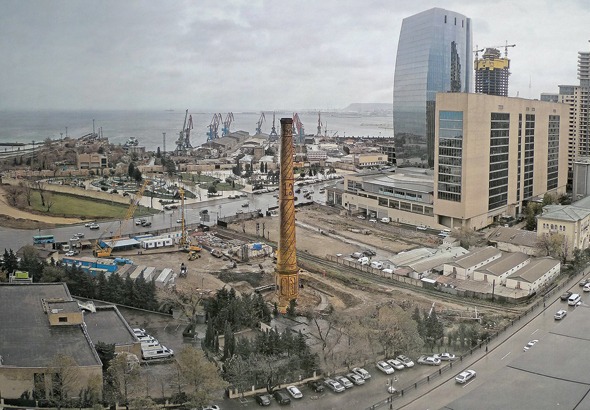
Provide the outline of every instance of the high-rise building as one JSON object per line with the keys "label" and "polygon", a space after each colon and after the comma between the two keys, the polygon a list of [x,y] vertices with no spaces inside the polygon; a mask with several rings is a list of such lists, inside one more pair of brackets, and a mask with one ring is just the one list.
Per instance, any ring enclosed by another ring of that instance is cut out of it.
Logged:
{"label": "high-rise building", "polygon": [[464,15],[440,8],[433,8],[404,19],[402,23],[397,52],[394,80],[393,123],[396,140],[396,152],[399,166],[405,162],[434,164],[434,117],[436,93],[443,92],[472,92],[473,55],[471,20]]}
{"label": "high-rise building", "polygon": [[492,95],[504,96],[508,96],[508,81],[510,73],[510,61],[506,56],[502,57],[499,49],[495,48],[486,48],[483,52],[482,59],[476,56],[475,65],[475,92]]}
{"label": "high-rise building", "polygon": [[529,201],[542,199],[545,193],[560,195],[565,193],[567,177],[567,159],[568,107],[564,104],[480,94],[454,93],[439,93],[437,97],[436,106],[437,126],[434,183],[434,216],[438,224],[453,228],[462,227],[480,229],[506,217],[516,217],[524,213],[524,208]]}

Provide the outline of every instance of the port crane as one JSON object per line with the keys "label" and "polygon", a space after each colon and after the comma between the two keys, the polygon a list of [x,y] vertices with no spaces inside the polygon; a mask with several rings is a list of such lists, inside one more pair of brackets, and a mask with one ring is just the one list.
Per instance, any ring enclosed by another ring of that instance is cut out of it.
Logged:
{"label": "port crane", "polygon": [[234,116],[232,112],[231,112],[227,114],[224,123],[223,121],[222,136],[225,136],[229,134],[230,130],[230,126],[233,120],[234,120]]}
{"label": "port crane", "polygon": [[261,128],[263,123],[265,120],[265,116],[264,112],[261,112],[261,115],[256,125],[256,134],[261,134],[262,132]]}
{"label": "port crane", "polygon": [[321,116],[321,112],[318,111],[318,119],[317,132],[316,136],[319,137],[323,136],[322,135],[322,127]]}
{"label": "port crane", "polygon": [[219,126],[222,121],[222,117],[221,114],[219,114],[215,113],[209,126],[209,129],[207,133],[207,141],[211,141],[211,140],[219,138],[218,131]]}
{"label": "port crane", "polygon": [[188,116],[188,108],[185,114],[184,124],[182,129],[179,133],[179,138],[176,143],[176,148],[175,153],[178,154],[185,153],[189,149],[193,148],[190,142],[190,131],[193,127],[192,115]]}
{"label": "port crane", "polygon": [[301,144],[304,140],[304,129],[303,124],[299,117],[298,113],[294,113],[293,116],[293,124],[294,126],[293,131],[295,136],[298,136],[298,140]]}
{"label": "port crane", "polygon": [[276,133],[275,120],[275,112],[273,112],[273,120],[271,132],[270,131],[269,137],[274,136],[278,136],[277,131]]}
{"label": "port crane", "polygon": [[119,228],[114,236],[111,238],[110,243],[103,242],[102,239],[108,229],[104,231],[96,241],[94,246],[93,255],[96,257],[110,257],[113,249],[112,246],[115,241],[121,237],[123,226],[133,215],[138,206],[146,187],[150,183],[149,179],[145,178],[141,186],[133,199],[130,200],[130,205],[124,217],[120,222]]}

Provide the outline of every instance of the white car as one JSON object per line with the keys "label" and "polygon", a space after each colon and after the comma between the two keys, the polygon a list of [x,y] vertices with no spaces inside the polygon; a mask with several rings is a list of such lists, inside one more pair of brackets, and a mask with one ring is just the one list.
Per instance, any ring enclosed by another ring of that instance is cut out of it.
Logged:
{"label": "white car", "polygon": [[84,226],[86,227],[89,227],[95,223],[92,222],[87,222],[87,224],[86,222]]}
{"label": "white car", "polygon": [[390,366],[387,362],[383,361],[379,361],[378,363],[377,361],[376,367],[383,372],[388,375],[394,373],[394,368]]}
{"label": "white car", "polygon": [[326,379],[324,382],[325,385],[335,392],[341,392],[345,391],[345,388],[338,382],[332,379]]}
{"label": "white car", "polygon": [[417,361],[420,364],[437,366],[441,364],[441,360],[440,359],[433,356],[420,356]]}
{"label": "white car", "polygon": [[396,370],[402,370],[406,367],[404,365],[401,361],[394,359],[390,359],[386,362]]}
{"label": "white car", "polygon": [[455,355],[451,353],[442,353],[438,354],[434,354],[433,357],[437,358],[443,361],[453,361],[457,359],[456,355]]}
{"label": "white car", "polygon": [[94,223],[90,225],[89,228],[89,229],[94,230],[98,229],[101,227],[98,224]]}
{"label": "white car", "polygon": [[333,378],[345,387],[345,389],[347,389],[352,388],[354,385],[347,377],[343,376],[336,376]]}
{"label": "white car", "polygon": [[587,284],[583,286],[583,291],[586,292],[590,292],[590,283],[587,283]]}
{"label": "white car", "polygon": [[525,351],[525,352],[532,348],[537,342],[538,344],[538,340],[531,340],[524,346],[523,351]]}
{"label": "white car", "polygon": [[75,256],[75,252],[73,251],[69,251],[65,253],[66,258],[67,257],[70,257]]}
{"label": "white car", "polygon": [[427,227],[423,225],[419,225],[418,227],[417,225],[417,230],[423,230],[423,231],[427,230]]}
{"label": "white car", "polygon": [[414,362],[408,357],[404,355],[399,355],[395,358],[398,360],[403,363],[405,367],[410,368],[414,366]]}
{"label": "white car", "polygon": [[303,396],[303,395],[299,389],[295,386],[288,386],[286,389],[293,398],[297,399],[301,399]]}
{"label": "white car", "polygon": [[567,314],[567,311],[562,309],[555,313],[554,318],[556,320],[560,320],[564,318]]}
{"label": "white car", "polygon": [[356,385],[361,385],[365,383],[365,381],[363,377],[355,373],[348,373],[347,375],[346,373],[346,378]]}
{"label": "white car", "polygon": [[457,383],[463,384],[476,377],[476,372],[473,370],[469,369],[462,372],[454,378]]}
{"label": "white car", "polygon": [[375,219],[369,219],[369,222],[371,223],[375,223],[378,221]]}
{"label": "white car", "polygon": [[86,235],[83,233],[78,233],[75,235],[79,238],[82,238]]}
{"label": "white car", "polygon": [[365,220],[365,216],[361,215],[358,215],[357,218],[360,219]]}
{"label": "white car", "polygon": [[148,336],[148,335],[145,329],[141,328],[134,328],[132,329],[134,333],[137,337]]}
{"label": "white car", "polygon": [[369,372],[363,368],[356,367],[352,369],[352,372],[359,375],[360,376],[365,380],[367,380],[371,378],[371,376]]}

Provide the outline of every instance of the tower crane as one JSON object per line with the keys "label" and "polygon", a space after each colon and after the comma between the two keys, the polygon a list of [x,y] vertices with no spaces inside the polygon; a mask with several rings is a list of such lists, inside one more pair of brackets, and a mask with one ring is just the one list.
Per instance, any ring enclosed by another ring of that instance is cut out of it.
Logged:
{"label": "tower crane", "polygon": [[129,208],[128,208],[124,218],[120,221],[120,225],[114,237],[111,238],[110,244],[105,243],[101,244],[102,237],[104,236],[107,230],[104,231],[96,241],[94,248],[93,253],[95,257],[110,257],[111,255],[113,242],[121,237],[123,226],[133,215],[138,206],[141,199],[146,188],[150,181],[149,179],[145,178],[140,188],[136,194],[135,193],[135,198],[131,199]]}
{"label": "tower crane", "polygon": [[229,134],[230,130],[230,126],[232,122],[234,119],[233,113],[231,112],[227,114],[224,123],[223,121],[222,136],[225,136]]}
{"label": "tower crane", "polygon": [[504,58],[507,58],[508,54],[508,48],[515,47],[516,47],[516,44],[510,44],[506,41],[504,45],[496,46],[489,46],[483,49],[478,49],[474,50],[476,60],[477,60],[479,55],[478,53],[483,52],[487,49],[491,48],[498,49],[504,48]]}
{"label": "tower crane", "polygon": [[179,246],[180,250],[192,253],[201,251],[200,247],[196,245],[191,245],[191,242],[187,235],[185,215],[185,191],[181,186],[178,190],[181,202],[181,237],[179,242]]}

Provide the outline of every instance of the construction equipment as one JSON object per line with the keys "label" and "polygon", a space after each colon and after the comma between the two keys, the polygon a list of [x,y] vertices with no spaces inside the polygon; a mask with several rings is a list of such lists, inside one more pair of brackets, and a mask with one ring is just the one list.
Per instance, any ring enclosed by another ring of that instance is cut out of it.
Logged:
{"label": "construction equipment", "polygon": [[275,112],[273,112],[273,120],[271,132],[270,131],[269,137],[278,137],[278,135],[276,131],[275,122]]}
{"label": "construction equipment", "polygon": [[143,182],[140,188],[133,199],[130,200],[130,205],[124,218],[120,222],[119,227],[115,235],[111,239],[110,244],[104,243],[101,246],[102,239],[109,228],[102,233],[95,243],[93,254],[96,257],[111,257],[112,246],[115,241],[121,237],[123,226],[133,215],[139,204],[145,190],[150,181],[146,177]]}
{"label": "construction equipment", "polygon": [[178,190],[181,202],[181,237],[179,242],[179,246],[180,250],[187,252],[200,252],[201,248],[197,245],[191,244],[190,238],[189,238],[186,230],[185,211],[185,206],[184,197],[185,191],[181,186]]}
{"label": "construction equipment", "polygon": [[[187,150],[193,148],[190,142],[190,130],[193,129],[192,115],[188,116],[188,108],[185,113],[185,117],[183,127],[179,134],[179,138],[176,143],[176,147],[175,154],[179,155],[180,154],[186,153]],[[187,123],[187,118],[189,119]]]}
{"label": "construction equipment", "polygon": [[225,136],[229,134],[230,130],[230,126],[232,122],[234,119],[233,113],[231,112],[227,114],[226,117],[225,121],[223,122],[222,135],[223,136]]}
{"label": "construction equipment", "polygon": [[219,138],[218,131],[219,125],[222,121],[222,117],[221,114],[219,114],[215,113],[209,126],[209,129],[207,133],[207,141],[211,141],[211,140]]}
{"label": "construction equipment", "polygon": [[190,261],[195,260],[200,258],[202,256],[196,251],[190,251],[189,253],[188,260]]}
{"label": "construction equipment", "polygon": [[265,116],[264,112],[261,112],[261,115],[256,125],[256,134],[261,134],[262,132],[261,128],[263,123],[265,120]]}
{"label": "construction equipment", "polygon": [[305,135],[303,124],[299,117],[298,113],[294,113],[293,116],[293,135],[299,137],[295,139],[301,144],[304,142],[304,133]]}

